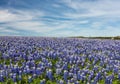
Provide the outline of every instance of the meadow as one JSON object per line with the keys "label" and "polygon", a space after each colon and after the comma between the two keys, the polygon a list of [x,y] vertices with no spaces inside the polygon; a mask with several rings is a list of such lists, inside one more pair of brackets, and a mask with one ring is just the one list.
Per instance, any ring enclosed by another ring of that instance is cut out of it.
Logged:
{"label": "meadow", "polygon": [[97,39],[77,38],[57,38],[37,37],[8,37],[2,36],[4,37],[0,37],[0,84],[120,84],[120,40],[104,39]]}

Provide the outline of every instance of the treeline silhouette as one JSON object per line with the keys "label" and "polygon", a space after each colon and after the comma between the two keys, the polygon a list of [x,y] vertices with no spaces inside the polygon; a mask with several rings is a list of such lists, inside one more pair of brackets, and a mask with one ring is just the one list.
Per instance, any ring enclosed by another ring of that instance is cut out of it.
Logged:
{"label": "treeline silhouette", "polygon": [[120,40],[120,36],[110,37],[100,37],[102,36],[98,37],[87,37],[81,36],[77,36],[75,37],[69,37],[72,38],[82,38],[95,39],[111,39],[116,40]]}

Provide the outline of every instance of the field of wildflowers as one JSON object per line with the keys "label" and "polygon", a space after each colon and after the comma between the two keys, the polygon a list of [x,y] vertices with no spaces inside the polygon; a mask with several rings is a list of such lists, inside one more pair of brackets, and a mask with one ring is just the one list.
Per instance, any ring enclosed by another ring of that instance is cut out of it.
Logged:
{"label": "field of wildflowers", "polygon": [[120,84],[120,40],[114,40],[106,39],[108,40],[93,39],[89,39],[69,38],[46,38],[40,37],[42,38],[36,37],[0,37],[0,84]]}

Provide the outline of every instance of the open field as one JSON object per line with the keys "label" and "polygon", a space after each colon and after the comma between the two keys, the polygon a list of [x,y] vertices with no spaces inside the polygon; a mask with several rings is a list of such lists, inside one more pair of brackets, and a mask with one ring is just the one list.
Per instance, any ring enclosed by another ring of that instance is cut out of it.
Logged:
{"label": "open field", "polygon": [[120,84],[120,40],[104,39],[103,40],[99,39],[94,39],[74,38],[58,38],[28,37],[0,37],[0,84],[52,84]]}

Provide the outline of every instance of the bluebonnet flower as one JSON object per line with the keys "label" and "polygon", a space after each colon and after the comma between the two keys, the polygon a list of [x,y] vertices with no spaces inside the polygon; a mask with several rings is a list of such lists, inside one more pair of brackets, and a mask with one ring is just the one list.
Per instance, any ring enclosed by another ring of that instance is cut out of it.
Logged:
{"label": "bluebonnet flower", "polygon": [[15,83],[17,81],[17,77],[16,74],[13,74],[12,78]]}
{"label": "bluebonnet flower", "polygon": [[27,68],[26,67],[26,72],[28,75],[31,71],[31,69]]}
{"label": "bluebonnet flower", "polygon": [[68,66],[66,62],[65,63],[63,66],[63,69],[66,70],[68,69]]}
{"label": "bluebonnet flower", "polygon": [[69,72],[68,75],[69,77],[73,77],[73,73],[71,72]]}
{"label": "bluebonnet flower", "polygon": [[40,75],[41,73],[41,68],[38,67],[38,69],[37,67],[35,71],[36,75]]}
{"label": "bluebonnet flower", "polygon": [[66,70],[64,70],[64,74],[63,77],[66,82],[67,82],[68,75],[68,71]]}
{"label": "bluebonnet flower", "polygon": [[79,70],[77,74],[77,79],[80,80],[81,78],[81,74]]}
{"label": "bluebonnet flower", "polygon": [[19,75],[22,75],[22,71],[20,69],[18,72]]}
{"label": "bluebonnet flower", "polygon": [[20,75],[18,75],[18,80],[22,80],[22,76]]}
{"label": "bluebonnet flower", "polygon": [[4,80],[4,78],[2,74],[0,74],[0,82],[3,82]]}
{"label": "bluebonnet flower", "polygon": [[73,77],[76,82],[77,80],[77,74],[74,74]]}
{"label": "bluebonnet flower", "polygon": [[117,74],[119,70],[118,68],[114,68],[113,70],[115,74]]}
{"label": "bluebonnet flower", "polygon": [[108,75],[105,80],[105,84],[111,84],[111,80]]}
{"label": "bluebonnet flower", "polygon": [[56,70],[56,74],[59,75],[61,73],[62,69],[61,68],[57,68]]}
{"label": "bluebonnet flower", "polygon": [[52,74],[52,70],[50,69],[49,69],[46,74],[49,79],[52,80],[53,78]]}
{"label": "bluebonnet flower", "polygon": [[74,68],[73,73],[76,74],[77,74],[77,68]]}
{"label": "bluebonnet flower", "polygon": [[22,71],[26,74],[27,74],[27,70],[25,69]]}
{"label": "bluebonnet flower", "polygon": [[36,72],[36,67],[32,67],[32,70],[31,70],[33,73],[34,75]]}
{"label": "bluebonnet flower", "polygon": [[51,63],[47,63],[47,65],[50,69],[52,67],[52,63],[50,62]]}
{"label": "bluebonnet flower", "polygon": [[64,82],[65,81],[61,80],[60,79],[59,84],[64,84]]}

